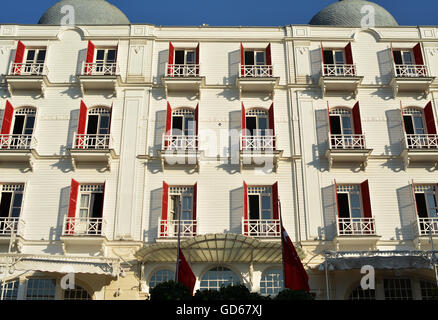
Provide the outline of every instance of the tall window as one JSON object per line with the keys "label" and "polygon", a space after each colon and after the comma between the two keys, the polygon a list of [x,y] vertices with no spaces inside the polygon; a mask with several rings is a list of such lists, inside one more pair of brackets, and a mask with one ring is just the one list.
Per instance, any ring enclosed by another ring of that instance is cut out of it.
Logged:
{"label": "tall window", "polygon": [[415,185],[415,197],[416,205],[418,212],[418,216],[421,218],[438,218],[438,202],[436,186],[434,185]]}
{"label": "tall window", "polygon": [[172,135],[181,135],[190,136],[195,135],[196,130],[196,126],[195,115],[193,110],[183,108],[185,109],[177,109],[172,112]]}
{"label": "tall window", "polygon": [[410,65],[415,64],[415,60],[414,58],[413,51],[411,50],[393,50],[394,62],[398,65]]}
{"label": "tall window", "polygon": [[52,279],[44,279],[32,278],[27,281],[26,300],[55,300],[56,280]]}
{"label": "tall window", "polygon": [[384,279],[384,288],[385,300],[413,300],[413,294],[410,279]]}
{"label": "tall window", "polygon": [[265,50],[245,50],[245,65],[266,65],[266,54]]}
{"label": "tall window", "polygon": [[24,188],[24,184],[4,184],[0,186],[1,190],[0,197],[0,234],[10,234],[17,231],[18,227],[18,218],[20,217],[21,213],[22,204]]}
{"label": "tall window", "polygon": [[426,134],[426,128],[424,120],[423,112],[419,109],[413,108],[407,108],[403,110],[403,118],[405,130],[406,134],[415,134],[419,135]]}
{"label": "tall window", "polygon": [[330,110],[330,128],[331,134],[336,135],[350,135],[354,134],[354,131],[351,111],[346,109],[340,108]]}
{"label": "tall window", "polygon": [[337,185],[337,196],[338,202],[339,218],[362,218],[363,216],[361,202],[362,204],[361,198],[360,185]]}
{"label": "tall window", "polygon": [[273,219],[272,204],[272,187],[248,187],[248,192],[249,214],[249,220],[268,220]]}
{"label": "tall window", "polygon": [[169,220],[178,220],[179,218],[182,220],[193,220],[193,187],[170,187],[169,192],[170,201],[169,212]]}
{"label": "tall window", "polygon": [[109,74],[113,74],[115,71],[116,66],[115,65],[117,57],[117,50],[113,48],[101,48],[95,50],[95,54],[96,72],[101,73]]}
{"label": "tall window", "polygon": [[260,284],[260,293],[263,295],[275,295],[279,293],[280,291],[284,289],[283,271],[281,270],[269,270],[263,274]]}
{"label": "tall window", "polygon": [[15,110],[14,124],[12,133],[15,135],[32,135],[34,130],[36,110],[33,108],[20,108]]}
{"label": "tall window", "polygon": [[17,280],[11,280],[13,281],[0,282],[0,300],[17,300],[18,294],[19,281]]}
{"label": "tall window", "polygon": [[162,269],[164,270],[159,270],[153,274],[151,278],[150,277],[149,285],[150,289],[154,288],[156,286],[161,283],[175,280],[175,274],[173,271]]}
{"label": "tall window", "polygon": [[246,128],[249,132],[249,136],[265,136],[269,135],[269,116],[267,111],[260,109],[251,109],[246,112]]}
{"label": "tall window", "polygon": [[109,145],[109,140],[111,115],[111,109],[104,107],[96,107],[88,110],[87,129],[87,135],[89,135],[87,141],[87,147],[93,149],[98,148],[96,149],[107,148]]}
{"label": "tall window", "polygon": [[79,218],[86,220],[90,218],[102,218],[103,210],[103,206],[104,196],[103,192],[104,186],[102,185],[80,185],[80,193]]}
{"label": "tall window", "polygon": [[24,68],[24,73],[33,74],[40,74],[42,73],[44,69],[44,65],[46,57],[46,49],[44,48],[30,48],[26,50],[25,59],[26,66]]}
{"label": "tall window", "polygon": [[238,276],[234,272],[229,269],[225,267],[215,267],[206,272],[202,278],[200,286],[200,290],[219,290],[222,286],[235,285],[240,283]]}
{"label": "tall window", "polygon": [[195,64],[196,62],[196,50],[190,49],[176,49],[175,52],[174,64],[180,64],[178,65],[189,64]]}
{"label": "tall window", "polygon": [[345,51],[342,49],[327,49],[329,50],[324,50],[324,63],[327,64],[332,64],[330,65],[337,64],[342,65],[346,63],[345,55]]}

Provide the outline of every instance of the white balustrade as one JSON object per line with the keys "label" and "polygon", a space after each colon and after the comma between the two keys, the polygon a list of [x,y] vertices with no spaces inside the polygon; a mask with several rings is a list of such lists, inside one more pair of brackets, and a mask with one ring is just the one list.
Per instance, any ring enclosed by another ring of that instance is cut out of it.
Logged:
{"label": "white balustrade", "polygon": [[240,143],[240,150],[245,151],[274,151],[276,147],[276,136],[242,136],[241,134]]}
{"label": "white balustrade", "polygon": [[48,69],[45,63],[13,63],[11,66],[9,74],[12,75],[17,76],[38,75],[36,76],[47,75],[48,73]]}
{"label": "white balustrade", "polygon": [[89,63],[85,62],[83,68],[82,67],[83,73],[83,75],[99,75],[114,76],[119,74],[119,68],[118,64],[114,62],[110,63],[106,62],[99,62]]}
{"label": "white balustrade", "polygon": [[323,64],[322,67],[323,72],[323,76],[331,77],[330,76],[336,77],[340,76],[349,77],[354,77],[357,75],[356,70],[356,66],[353,64]]}
{"label": "white balustrade", "polygon": [[106,221],[102,218],[73,218],[67,217],[64,219],[64,223],[63,236],[105,236],[105,229]]}
{"label": "white balustrade", "polygon": [[271,65],[241,65],[240,63],[239,67],[240,73],[239,75],[244,78],[262,78],[273,77],[273,66]]}
{"label": "white balustrade", "polygon": [[438,218],[423,218],[417,217],[419,232],[420,236],[430,236],[428,235],[437,236],[438,234]]}
{"label": "white balustrade", "polygon": [[375,218],[338,218],[337,216],[337,220],[338,234],[340,236],[357,236],[374,235],[376,234],[375,229]]}
{"label": "white balustrade", "polygon": [[200,64],[166,64],[166,71],[167,77],[199,77]]}
{"label": "white balustrade", "polygon": [[396,64],[395,66],[394,64],[395,77],[400,78],[410,78],[427,77],[428,73],[427,66],[423,65],[402,65]]}
{"label": "white balustrade", "polygon": [[340,135],[336,135],[330,134],[330,149],[364,149],[366,148],[365,141],[365,136],[362,134],[354,134]]}
{"label": "white balustrade", "polygon": [[197,220],[165,220],[159,219],[158,226],[159,226],[158,233],[158,238],[177,238],[178,236],[179,228],[181,228],[180,237],[183,238],[192,237],[196,236],[196,232]]}
{"label": "white balustrade", "polygon": [[36,138],[31,135],[7,134],[3,134],[1,135],[0,136],[0,151],[3,150],[28,150],[33,149],[35,148],[37,143]]}
{"label": "white balustrade", "polygon": [[76,133],[74,137],[74,142],[73,149],[86,149],[105,150],[110,149],[111,141],[111,134],[78,134]]}
{"label": "white balustrade", "polygon": [[438,147],[438,135],[436,134],[405,134],[405,145],[407,149],[437,149]]}
{"label": "white balustrade", "polygon": [[276,237],[280,237],[281,233],[280,226],[280,219],[269,219],[265,220],[257,219],[242,219],[242,234],[248,236],[261,238]]}
{"label": "white balustrade", "polygon": [[1,217],[0,220],[0,236],[9,236],[13,234],[14,233],[22,236],[24,232],[24,228],[25,224],[23,220],[18,217]]}
{"label": "white balustrade", "polygon": [[163,150],[170,151],[178,151],[197,150],[198,148],[198,136],[194,135],[165,135],[164,134],[162,143],[163,149]]}

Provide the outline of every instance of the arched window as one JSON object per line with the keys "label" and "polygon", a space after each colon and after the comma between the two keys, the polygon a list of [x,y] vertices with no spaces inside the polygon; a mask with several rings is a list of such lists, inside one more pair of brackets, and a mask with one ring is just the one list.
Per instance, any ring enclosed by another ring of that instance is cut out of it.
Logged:
{"label": "arched window", "polygon": [[87,133],[88,134],[104,135],[110,133],[110,127],[111,109],[106,107],[93,107],[88,110]]}
{"label": "arched window", "polygon": [[12,280],[14,281],[1,282],[0,280],[0,301],[3,300],[17,300],[18,292],[19,281],[17,280]]}
{"label": "arched window", "polygon": [[352,113],[350,110],[343,108],[336,108],[331,110],[330,111],[330,131],[332,135],[349,135],[354,134],[353,122],[352,117]]}
{"label": "arched window", "polygon": [[240,283],[238,276],[231,270],[225,267],[216,267],[211,269],[205,273],[201,280],[200,290],[219,290],[223,286],[231,285],[235,285]]}
{"label": "arched window", "polygon": [[354,289],[350,294],[349,296],[349,300],[376,300],[375,291],[376,290],[363,290],[361,286],[360,285]]}
{"label": "arched window", "polygon": [[34,130],[35,121],[36,109],[32,107],[23,107],[21,108],[17,108],[15,111],[13,130],[12,134],[17,135],[32,135]]}
{"label": "arched window", "polygon": [[195,135],[196,129],[196,123],[195,114],[194,110],[186,108],[181,108],[172,111],[172,135],[178,135],[191,136]]}
{"label": "arched window", "polygon": [[273,128],[269,128],[269,115],[267,111],[262,109],[251,109],[246,112],[246,128],[250,136],[264,136],[269,135],[268,130]]}
{"label": "arched window", "polygon": [[426,127],[424,119],[424,115],[422,110],[417,108],[406,108],[404,109],[403,110],[403,116],[404,126],[406,134],[415,134],[417,135],[426,134]]}
{"label": "arched window", "polygon": [[64,300],[92,300],[92,299],[90,295],[87,291],[87,290],[82,287],[75,285],[75,288],[72,290],[65,290],[64,293]]}
{"label": "arched window", "polygon": [[263,295],[275,295],[279,293],[280,291],[284,289],[283,271],[275,269],[276,270],[270,270],[264,273],[261,279],[260,286],[260,293]]}
{"label": "arched window", "polygon": [[169,270],[161,269],[163,270],[159,270],[152,275],[150,279],[149,284],[150,289],[154,288],[157,285],[164,282],[171,281],[175,280],[175,274],[173,271]]}

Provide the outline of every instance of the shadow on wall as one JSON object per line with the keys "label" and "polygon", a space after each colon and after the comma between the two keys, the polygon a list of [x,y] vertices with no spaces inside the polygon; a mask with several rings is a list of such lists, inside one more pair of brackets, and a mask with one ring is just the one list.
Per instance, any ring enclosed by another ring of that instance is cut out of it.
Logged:
{"label": "shadow on wall", "polygon": [[241,188],[235,189],[230,191],[230,228],[229,233],[240,234],[242,233],[242,221],[244,209],[243,203],[244,195],[244,191],[242,186]]}
{"label": "shadow on wall", "polygon": [[70,186],[66,187],[65,187],[60,190],[60,194],[58,210],[58,214],[57,218],[56,227],[50,229],[49,241],[52,242],[59,240],[59,239],[63,232],[65,227],[64,224],[64,218],[68,216],[69,203],[70,195]]}
{"label": "shadow on wall", "polygon": [[237,78],[239,74],[239,65],[241,61],[241,54],[240,49],[238,50],[232,51],[228,53],[228,78],[224,78],[224,85],[232,85],[236,83]]}
{"label": "shadow on wall", "polygon": [[322,199],[322,205],[324,226],[319,231],[319,239],[332,240],[336,237],[337,233],[336,221],[337,211],[337,207],[335,189],[334,185],[329,186],[321,189]]}
{"label": "shadow on wall", "polygon": [[312,165],[321,171],[327,171],[329,170],[328,166],[328,162],[325,155],[327,150],[329,149],[329,133],[328,110],[316,110],[315,113],[316,125],[317,143],[313,149],[313,162],[308,164]]}
{"label": "shadow on wall", "polygon": [[148,229],[144,233],[144,241],[150,243],[155,241],[158,237],[158,222],[161,217],[162,211],[162,203],[163,189],[159,188],[151,191],[150,194],[150,204],[149,213],[150,211],[149,220],[149,225]]}
{"label": "shadow on wall", "polygon": [[400,215],[400,222],[401,228],[397,229],[396,236],[396,240],[412,240],[416,233],[415,231],[417,227],[415,199],[413,194],[412,185],[405,186],[396,190],[399,209]]}

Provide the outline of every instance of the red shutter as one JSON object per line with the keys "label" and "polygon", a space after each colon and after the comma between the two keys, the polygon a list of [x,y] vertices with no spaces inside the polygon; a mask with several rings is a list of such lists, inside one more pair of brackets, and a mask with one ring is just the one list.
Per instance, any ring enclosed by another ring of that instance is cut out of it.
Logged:
{"label": "red shutter", "polygon": [[196,75],[199,76],[199,72],[200,56],[200,46],[198,42],[198,46],[196,48],[196,63],[198,66],[197,65]]}
{"label": "red shutter", "polygon": [[245,64],[245,56],[243,44],[241,43],[241,70],[240,70],[242,78],[244,75],[244,67],[243,67]]}
{"label": "red shutter", "polygon": [[279,207],[278,188],[278,182],[277,182],[272,186],[272,190],[273,208],[273,218],[274,220],[278,220],[280,218],[279,215]]}
{"label": "red shutter", "polygon": [[89,40],[88,44],[86,60],[87,66],[86,64],[85,73],[91,76],[93,68],[91,65],[87,65],[94,63],[95,47],[95,45],[90,41]]}
{"label": "red shutter", "polygon": [[437,134],[436,126],[435,123],[435,119],[433,109],[432,102],[429,102],[424,109],[424,114],[426,122],[427,132],[429,134]]}
{"label": "red shutter", "polygon": [[332,122],[330,120],[330,106],[327,100],[327,109],[328,121],[329,133],[332,134]]}
{"label": "red shutter", "polygon": [[345,48],[346,64],[350,64],[350,65],[354,64],[353,60],[352,47],[351,42],[349,42],[347,46]]}
{"label": "red shutter", "polygon": [[[166,120],[166,124],[165,135],[167,136],[172,134],[171,130],[172,120],[172,109],[169,102],[167,102]],[[165,147],[168,147],[169,143],[170,140],[167,138],[165,138]]]}
{"label": "red shutter", "polygon": [[[271,131],[273,136],[275,137],[275,128],[274,111],[274,103],[272,103],[269,109],[268,116],[269,114],[269,128]],[[273,147],[275,148],[276,147],[275,143],[275,139],[274,138],[274,142]]]}
{"label": "red shutter", "polygon": [[244,231],[245,235],[248,235],[248,222],[247,220],[249,219],[248,202],[248,186],[246,182],[244,182]]}
{"label": "red shutter", "polygon": [[[76,180],[72,179],[71,183],[70,194],[69,202],[68,217],[72,219],[76,217],[76,212],[78,195],[79,191],[79,184]],[[72,234],[74,233],[74,222],[70,221],[69,222],[66,226],[65,225],[67,233],[71,235]]]}
{"label": "red shutter", "polygon": [[7,99],[6,104],[5,110],[4,112],[2,125],[1,132],[2,135],[6,135],[10,134],[12,123],[14,111],[14,109],[11,103]]}
{"label": "red shutter", "polygon": [[167,231],[167,226],[166,222],[163,222],[168,220],[168,213],[169,193],[169,185],[165,182],[163,180],[163,184],[162,203],[162,217],[161,215],[162,224],[160,227],[160,231],[162,236],[165,236]]}
{"label": "red shutter", "polygon": [[80,135],[85,134],[86,130],[87,120],[87,107],[83,100],[81,102],[79,118],[77,133]]}
{"label": "red shutter", "polygon": [[199,132],[199,103],[198,103],[195,110],[195,135],[198,136]]}
{"label": "red shutter", "polygon": [[[14,63],[19,64],[20,64],[24,62],[24,58],[26,47],[21,41],[18,41]],[[14,74],[19,75],[21,74],[22,66],[16,66],[14,69]]]}
{"label": "red shutter", "polygon": [[422,52],[421,43],[418,43],[413,49],[413,51],[415,59],[415,63],[418,65],[424,65],[423,55]]}
{"label": "red shutter", "polygon": [[[244,105],[243,101],[241,110],[242,116],[242,137],[246,137],[246,111]],[[242,144],[243,147],[246,147],[246,141],[247,140],[243,139]]]}
{"label": "red shutter", "polygon": [[175,48],[171,42],[169,42],[169,49],[168,66],[169,64],[168,71],[168,76],[173,76],[173,67],[171,67],[169,66],[174,64],[174,62]]}
{"label": "red shutter", "polygon": [[196,183],[193,188],[193,213],[192,220],[194,220],[193,232],[196,236],[196,230],[197,224],[196,219],[197,221],[197,183]]}
{"label": "red shutter", "polygon": [[353,108],[352,110],[352,114],[354,126],[354,130],[355,134],[361,134],[363,133],[362,130],[361,120],[359,103],[358,101]]}
{"label": "red shutter", "polygon": [[370,201],[369,184],[367,179],[366,181],[361,184],[361,189],[363,206],[364,218],[372,218],[371,204]]}
{"label": "red shutter", "polygon": [[338,198],[337,185],[336,178],[334,181],[334,190],[336,197],[336,205],[337,215],[339,218],[339,202]]}
{"label": "red shutter", "polygon": [[[416,200],[415,191],[415,184],[413,179],[412,181],[412,185],[411,183],[413,198],[414,204],[415,206],[416,214],[419,215],[419,213]],[[437,186],[438,188],[438,185]]]}
{"label": "red shutter", "polygon": [[268,65],[272,65],[272,61],[271,48],[271,44],[269,44],[266,48],[266,64]]}

